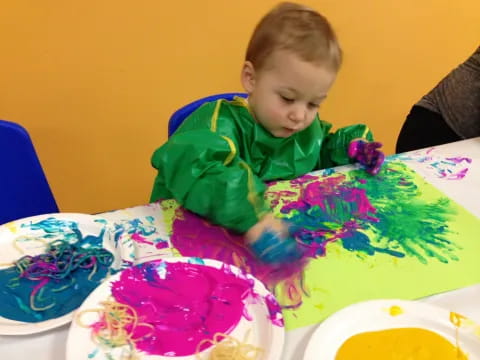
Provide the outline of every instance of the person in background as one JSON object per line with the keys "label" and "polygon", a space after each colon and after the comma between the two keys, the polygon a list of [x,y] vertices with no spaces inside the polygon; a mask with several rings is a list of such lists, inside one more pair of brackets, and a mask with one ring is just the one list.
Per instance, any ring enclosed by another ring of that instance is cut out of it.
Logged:
{"label": "person in background", "polygon": [[396,144],[396,152],[399,153],[480,136],[480,45],[470,57],[441,80],[432,90],[413,106],[403,125]]}
{"label": "person in background", "polygon": [[150,201],[173,197],[185,208],[206,218],[213,223],[245,235],[246,243],[258,258],[267,263],[293,262],[302,255],[288,223],[274,216],[264,199],[267,181],[296,178],[313,170],[360,161],[372,175],[378,172],[383,161],[383,153],[377,149],[382,145],[374,142],[372,134],[366,125],[354,125],[331,132],[332,125],[318,118],[318,108],[326,98],[340,68],[342,53],[333,29],[325,18],[316,11],[301,5],[287,2],[274,7],[257,25],[250,40],[241,74],[241,82],[249,98],[237,98],[232,101],[220,100],[204,104],[189,116],[185,120],[167,142],[154,152],[151,163],[158,170]]}

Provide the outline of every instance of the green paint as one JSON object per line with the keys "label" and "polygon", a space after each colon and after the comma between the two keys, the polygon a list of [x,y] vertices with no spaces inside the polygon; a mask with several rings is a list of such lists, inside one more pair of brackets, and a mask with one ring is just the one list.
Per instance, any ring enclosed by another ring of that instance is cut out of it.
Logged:
{"label": "green paint", "polygon": [[416,258],[424,264],[428,262],[427,258],[433,258],[441,262],[446,263],[451,260],[459,260],[455,252],[462,248],[449,240],[451,232],[449,224],[454,218],[456,213],[451,201],[447,198],[442,196],[432,201],[427,201],[421,198],[422,193],[421,188],[416,185],[415,173],[404,164],[399,162],[388,162],[378,179],[373,179],[358,171],[354,171],[350,174],[356,179],[362,178],[366,180],[355,185],[366,190],[370,200],[377,210],[378,223],[372,224],[373,235],[371,239],[373,243],[381,244],[386,242],[388,248],[396,249]]}

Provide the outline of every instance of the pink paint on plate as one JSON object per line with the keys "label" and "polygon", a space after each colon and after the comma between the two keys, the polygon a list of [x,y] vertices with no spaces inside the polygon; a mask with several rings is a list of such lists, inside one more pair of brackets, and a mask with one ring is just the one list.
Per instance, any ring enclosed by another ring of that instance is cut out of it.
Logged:
{"label": "pink paint on plate", "polygon": [[[139,326],[133,329],[132,338],[137,339],[135,343],[136,348],[148,354],[166,356],[186,356],[194,354],[200,341],[207,338],[212,339],[216,333],[230,333],[243,318],[251,320],[245,305],[256,301],[263,301],[260,296],[254,293],[254,280],[250,277],[235,275],[229,266],[225,266],[220,269],[199,264],[180,262],[165,262],[160,260],[146,263],[124,270],[118,281],[113,282],[111,292],[116,301],[130,306],[137,312],[139,323],[147,323],[153,327]],[[275,313],[281,309],[269,297],[268,304],[269,316],[273,323],[278,317]],[[206,344],[202,350],[210,345]]]}

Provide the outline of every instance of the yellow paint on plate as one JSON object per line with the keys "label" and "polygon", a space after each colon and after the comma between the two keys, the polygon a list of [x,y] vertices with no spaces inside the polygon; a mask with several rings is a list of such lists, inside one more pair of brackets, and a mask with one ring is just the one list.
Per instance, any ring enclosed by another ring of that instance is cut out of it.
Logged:
{"label": "yellow paint on plate", "polygon": [[336,355],[335,360],[444,360],[468,360],[468,357],[456,346],[440,335],[432,331],[419,328],[395,328],[378,331],[361,333],[353,336],[343,343]]}

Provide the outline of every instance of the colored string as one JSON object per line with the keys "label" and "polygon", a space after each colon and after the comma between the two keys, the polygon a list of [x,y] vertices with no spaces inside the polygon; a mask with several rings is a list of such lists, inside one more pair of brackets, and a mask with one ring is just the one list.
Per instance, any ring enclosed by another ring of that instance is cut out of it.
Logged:
{"label": "colored string", "polygon": [[110,266],[113,261],[113,254],[102,248],[92,248],[86,249],[63,240],[57,240],[48,244],[46,252],[35,256],[26,255],[17,260],[14,265],[19,274],[19,278],[24,278],[29,280],[38,282],[34,287],[30,295],[30,307],[36,311],[44,311],[56,305],[55,301],[43,307],[36,306],[36,299],[41,300],[44,289],[44,286],[51,281],[69,280],[69,283],[59,288],[52,290],[54,292],[59,292],[73,285],[75,281],[72,274],[79,269],[91,270],[87,278],[90,282],[97,271],[99,265]]}
{"label": "colored string", "polygon": [[207,360],[255,360],[259,359],[263,351],[261,348],[252,345],[248,343],[249,332],[247,332],[243,341],[241,341],[227,334],[221,333],[216,333],[212,339],[202,339],[197,346],[195,355],[197,360],[203,360],[201,353],[201,347],[206,344],[210,344],[213,345],[208,357]]}
{"label": "colored string", "polygon": [[[104,308],[89,309],[79,312],[76,319],[79,326],[87,328],[92,328],[92,340],[97,344],[111,348],[125,346],[129,347],[128,355],[126,355],[128,359],[136,359],[135,342],[139,340],[133,337],[136,329],[143,326],[148,328],[153,329],[152,325],[147,323],[139,322],[137,312],[131,306],[113,301],[109,300],[100,303]],[[92,312],[100,314],[100,320],[90,325],[83,323],[81,319],[84,314]],[[152,334],[148,333],[142,336],[144,339]]]}

